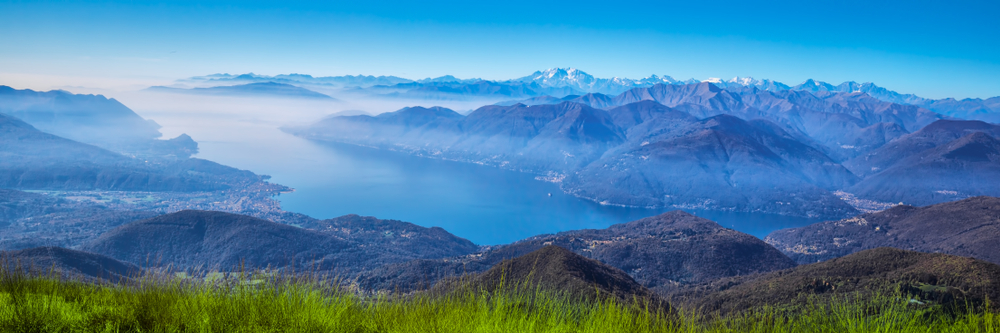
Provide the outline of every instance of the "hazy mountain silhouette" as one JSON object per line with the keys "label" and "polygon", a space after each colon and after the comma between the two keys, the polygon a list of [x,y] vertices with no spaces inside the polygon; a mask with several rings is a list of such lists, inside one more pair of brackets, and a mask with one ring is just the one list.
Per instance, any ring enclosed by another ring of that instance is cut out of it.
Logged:
{"label": "hazy mountain silhouette", "polygon": [[389,85],[413,82],[413,80],[406,79],[393,76],[378,76],[352,75],[325,77],[314,77],[310,75],[302,74],[285,74],[272,76],[253,74],[255,73],[237,74],[221,74],[193,77],[182,81],[187,82],[215,84],[220,83],[235,83],[240,84],[273,82],[293,85],[297,85],[333,87],[368,87],[376,85]]}
{"label": "hazy mountain silhouette", "polygon": [[0,113],[12,116],[32,125],[42,131],[73,140],[95,145],[117,152],[126,152],[146,158],[186,158],[197,152],[197,144],[186,135],[167,141],[155,140],[161,136],[159,130],[160,126],[153,121],[144,119],[116,100],[99,95],[86,95],[74,94],[60,90],[41,92],[30,90],[18,90],[5,86],[0,86]]}
{"label": "hazy mountain silhouette", "polygon": [[[698,118],[705,118],[723,114],[733,115],[748,120],[763,118],[781,125],[786,131],[803,134],[820,143],[839,159],[846,159],[879,147],[878,141],[859,140],[871,126],[886,123],[896,124],[906,132],[914,131],[942,117],[918,106],[885,102],[858,92],[839,92],[827,90],[813,92],[783,89],[763,89],[756,86],[728,83],[729,88],[722,89],[723,81],[692,84],[659,84],[631,89],[616,96],[589,94],[575,98],[570,101],[605,109],[641,101],[654,101],[679,110],[687,112]],[[527,101],[536,104],[554,100],[538,97]],[[889,139],[895,138],[896,131],[889,131]]]}
{"label": "hazy mountain silhouette", "polygon": [[[849,81],[836,85],[811,79],[793,86],[767,79],[755,79],[751,77],[737,77],[727,80],[712,78],[704,80],[676,80],[668,76],[652,75],[644,79],[612,78],[598,78],[575,68],[552,68],[515,79],[495,81],[476,79],[460,79],[450,75],[416,81],[392,76],[361,76],[316,77],[300,74],[267,76],[250,73],[241,75],[219,74],[197,77],[180,81],[207,84],[223,82],[232,83],[271,82],[327,88],[341,88],[354,87],[363,88],[356,91],[377,94],[393,93],[402,94],[418,88],[436,89],[434,84],[445,84],[455,90],[444,93],[417,93],[409,97],[436,99],[454,99],[476,95],[459,86],[474,85],[482,81],[508,86],[531,85],[534,94],[526,95],[531,98],[519,102],[527,105],[559,103],[551,99],[558,99],[564,96],[592,94],[609,98],[635,88],[645,88],[660,84],[668,85],[711,84],[720,88],[732,91],[758,90],[772,92],[798,91],[813,94],[839,93],[862,94],[884,102],[916,106],[948,116],[964,119],[1000,122],[1000,96],[985,99],[969,98],[958,100],[953,98],[929,99],[910,94],[904,94],[881,87],[870,82],[861,83]],[[604,108],[615,105],[585,102],[593,107]],[[518,101],[505,101],[502,105],[513,105]]]}
{"label": "hazy mountain silhouette", "polygon": [[161,86],[154,86],[146,89],[149,91],[175,93],[208,95],[229,96],[262,97],[302,98],[328,100],[334,101],[336,99],[327,95],[307,89],[289,84],[272,82],[260,82],[239,85],[184,89]]}
{"label": "hazy mountain silhouette", "polygon": [[[0,152],[4,157],[0,162],[0,187],[20,189],[79,190],[183,191],[224,189],[230,187],[220,177],[260,178],[252,173],[234,169],[203,160],[189,159],[161,164],[152,164],[115,153],[93,146],[77,142],[39,131],[21,120],[0,114]],[[202,171],[202,176],[197,176],[187,172],[194,170]]]}
{"label": "hazy mountain silhouette", "polygon": [[[857,212],[828,191],[852,185],[857,179],[820,150],[803,134],[784,130],[781,125],[761,120],[746,121],[725,114],[698,121],[695,116],[675,108],[669,108],[643,96],[665,96],[675,88],[689,95],[712,93],[709,97],[689,99],[720,100],[706,105],[729,105],[739,113],[755,112],[727,92],[706,84],[669,87],[658,85],[645,90],[634,89],[624,97],[638,102],[606,110],[566,101],[557,104],[527,105],[490,105],[482,107],[463,117],[452,111],[439,108],[408,108],[374,117],[330,117],[307,127],[285,128],[290,132],[312,139],[346,142],[434,157],[482,164],[552,176],[556,180],[566,179],[562,184],[567,192],[599,202],[635,206],[695,207],[767,212],[805,216],[844,217]],[[674,177],[663,168],[680,172],[685,177]],[[692,104],[677,103],[691,109]],[[627,181],[614,180],[623,176]]]}

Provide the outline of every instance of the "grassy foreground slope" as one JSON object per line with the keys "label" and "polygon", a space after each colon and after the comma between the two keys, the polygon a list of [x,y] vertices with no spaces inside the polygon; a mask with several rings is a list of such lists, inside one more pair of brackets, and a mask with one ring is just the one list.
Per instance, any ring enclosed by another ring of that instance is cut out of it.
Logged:
{"label": "grassy foreground slope", "polygon": [[0,276],[0,331],[7,332],[996,332],[1000,331],[1000,317],[992,311],[967,312],[952,316],[912,308],[902,297],[847,298],[830,304],[813,306],[801,315],[793,315],[765,307],[736,316],[721,317],[705,316],[693,311],[681,311],[680,316],[655,314],[639,306],[621,304],[613,298],[590,302],[569,300],[538,289],[492,295],[482,290],[444,296],[364,297],[319,283],[301,282],[258,275],[210,282],[173,279],[146,279],[129,286],[97,285],[47,278],[29,277],[4,271]]}

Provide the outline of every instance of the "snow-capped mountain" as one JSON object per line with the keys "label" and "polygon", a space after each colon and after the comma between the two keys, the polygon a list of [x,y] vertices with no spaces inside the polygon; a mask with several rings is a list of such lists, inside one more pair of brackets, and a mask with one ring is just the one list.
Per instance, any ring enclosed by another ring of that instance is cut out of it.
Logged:
{"label": "snow-capped mountain", "polygon": [[755,87],[762,90],[771,91],[778,91],[790,89],[788,88],[790,87],[780,82],[767,79],[761,80],[755,79],[752,77],[740,77],[738,76],[725,81],[719,78],[710,78],[701,82],[708,82],[720,87],[720,88],[727,89],[747,87]]}
{"label": "snow-capped mountain", "polygon": [[[206,87],[226,85],[273,82],[319,89],[352,89],[356,92],[386,95],[387,89],[397,93],[414,91],[403,95],[425,97],[431,94],[439,98],[451,98],[465,95],[508,97],[536,97],[548,95],[558,98],[589,93],[616,95],[631,89],[652,87],[657,84],[679,85],[708,82],[726,90],[742,90],[750,87],[766,91],[798,90],[813,93],[843,92],[850,93],[864,93],[879,100],[892,103],[916,105],[951,117],[1000,122],[1000,98],[955,100],[950,98],[935,100],[923,98],[912,94],[902,94],[876,85],[870,82],[861,83],[849,81],[836,85],[811,79],[792,87],[773,80],[738,76],[730,79],[710,78],[701,81],[693,79],[681,81],[666,75],[661,76],[655,75],[640,79],[633,79],[617,77],[599,78],[575,68],[552,68],[516,79],[492,81],[474,78],[461,79],[451,75],[419,80],[413,80],[392,76],[353,76],[315,77],[304,74],[286,74],[270,76],[251,73],[235,75],[227,74],[215,74],[179,80],[178,84],[185,86]],[[516,95],[506,92],[519,91]]]}
{"label": "snow-capped mountain", "polygon": [[561,88],[566,87],[586,93],[618,94],[633,88],[642,87],[648,87],[657,84],[685,84],[689,81],[678,81],[669,76],[661,76],[653,75],[649,77],[637,80],[617,77],[607,78],[597,78],[587,73],[574,68],[552,68],[544,71],[537,71],[527,76],[512,80],[514,82],[535,83],[545,87],[556,87]]}
{"label": "snow-capped mountain", "polygon": [[828,83],[822,81],[818,81],[811,79],[809,79],[804,82],[798,85],[790,88],[794,90],[808,91],[813,93],[820,92],[837,92],[839,91],[838,87]]}

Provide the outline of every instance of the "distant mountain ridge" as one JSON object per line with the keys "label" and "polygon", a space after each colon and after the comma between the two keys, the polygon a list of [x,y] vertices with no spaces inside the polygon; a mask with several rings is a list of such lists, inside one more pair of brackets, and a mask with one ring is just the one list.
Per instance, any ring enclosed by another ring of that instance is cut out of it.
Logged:
{"label": "distant mountain ridge", "polygon": [[130,109],[113,98],[107,98],[101,95],[88,95],[74,94],[60,90],[42,92],[28,89],[20,90],[5,86],[0,86],[0,114],[10,115],[30,124],[39,130],[76,141],[94,145],[117,152],[153,159],[184,159],[197,152],[197,143],[185,134],[170,140],[157,140],[161,137],[160,126],[151,120],[144,119]]}
{"label": "distant mountain ridge", "polygon": [[67,139],[43,132],[16,118],[0,113],[0,170],[0,188],[31,190],[90,190],[123,191],[163,191],[186,192],[230,189],[234,183],[261,181],[265,178],[250,172],[220,165],[209,161],[191,158],[173,159],[153,163],[119,154],[94,146]]}
{"label": "distant mountain ridge", "polygon": [[544,87],[569,88],[586,93],[618,94],[633,88],[650,86],[658,84],[684,84],[698,82],[693,80],[683,81],[676,80],[669,76],[661,76],[653,75],[649,77],[637,80],[615,77],[606,79],[598,78],[574,68],[554,68],[543,71],[537,71],[530,75],[509,81],[513,82],[536,83]]}
{"label": "distant mountain ridge", "polygon": [[[541,88],[532,90],[530,94],[510,95],[505,96],[528,98],[548,95],[556,98],[593,93],[616,95],[634,88],[643,88],[661,84],[684,85],[706,81],[724,89],[736,89],[755,88],[766,91],[775,92],[790,90],[796,91],[823,92],[863,93],[885,102],[919,106],[951,117],[1000,122],[1000,96],[985,99],[971,98],[959,100],[948,98],[935,100],[889,90],[869,82],[860,83],[853,81],[847,81],[837,85],[811,79],[794,86],[771,80],[737,76],[727,80],[718,78],[677,80],[667,75],[654,75],[641,79],[618,78],[597,78],[576,68],[549,68],[520,78],[504,80],[462,79],[449,75],[418,80],[413,80],[390,76],[354,76],[314,77],[302,74],[293,74],[269,76],[250,73],[241,75],[219,74],[191,78],[180,82],[195,83],[234,82],[274,82],[297,85],[360,89],[364,91],[371,88],[407,85],[412,89],[444,84],[455,90],[449,93],[454,96],[463,90],[462,86],[479,84],[483,82],[509,86],[521,84],[534,84]],[[421,93],[406,97],[420,97]]]}
{"label": "distant mountain ridge", "polygon": [[67,248],[73,248],[91,240],[102,233],[125,223],[158,215],[154,212],[110,209],[98,203],[81,202],[54,197],[49,195],[0,188],[0,250],[16,250],[44,246],[55,246]]}
{"label": "distant mountain ridge", "polygon": [[255,73],[239,74],[232,75],[227,73],[225,74],[213,74],[204,76],[194,77],[181,81],[184,82],[236,82],[240,83],[271,82],[288,84],[303,83],[331,86],[352,87],[364,87],[376,85],[391,85],[401,83],[409,83],[414,81],[393,76],[371,76],[359,75],[355,76],[349,75],[343,76],[321,77],[315,77],[305,74],[284,74],[272,76],[253,74]]}
{"label": "distant mountain ridge", "polygon": [[146,89],[151,91],[208,95],[258,96],[261,97],[292,97],[318,99],[337,100],[333,97],[293,85],[269,81],[238,85],[226,86],[220,86],[205,88],[196,88],[186,89],[161,86],[154,86]]}

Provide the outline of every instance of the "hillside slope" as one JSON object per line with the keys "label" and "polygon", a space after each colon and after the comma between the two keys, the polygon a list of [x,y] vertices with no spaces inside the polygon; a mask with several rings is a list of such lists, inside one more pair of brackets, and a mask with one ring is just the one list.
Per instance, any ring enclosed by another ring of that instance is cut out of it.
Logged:
{"label": "hillside slope", "polygon": [[863,298],[878,293],[901,293],[913,297],[921,303],[963,307],[981,305],[1000,296],[1000,265],[970,258],[943,254],[922,253],[889,248],[877,248],[856,253],[845,257],[771,273],[720,291],[709,294],[694,303],[704,310],[726,313],[767,306],[782,308],[795,307],[801,309],[811,302],[823,302],[857,293]]}
{"label": "hillside slope", "polygon": [[637,301],[649,305],[653,308],[662,307],[666,310],[670,309],[669,305],[658,295],[635,281],[625,272],[596,260],[587,258],[559,246],[549,245],[515,258],[502,261],[483,273],[464,277],[458,280],[446,280],[435,286],[432,292],[443,293],[467,291],[497,293],[519,293],[532,295],[538,290],[564,295],[577,299],[593,300],[613,298],[622,303],[629,304]]}
{"label": "hillside slope", "polygon": [[417,260],[385,266],[363,273],[357,283],[363,288],[378,290],[414,290],[429,287],[441,278],[485,271],[504,260],[518,257],[550,245],[555,245],[623,270],[645,287],[659,291],[668,290],[676,286],[708,281],[723,277],[752,274],[793,267],[795,263],[777,250],[755,237],[722,227],[716,223],[681,211],[674,211],[655,216],[612,226],[606,229],[589,229],[562,232],[554,235],[539,235],[507,245],[494,247],[473,255],[439,260]]}
{"label": "hillside slope", "polygon": [[39,247],[14,251],[0,251],[0,264],[4,265],[3,269],[12,270],[20,269],[23,273],[43,275],[54,273],[64,278],[98,281],[118,282],[123,279],[128,279],[141,276],[143,270],[134,265],[122,262],[106,256],[57,247]]}
{"label": "hillside slope", "polygon": [[[331,230],[318,231],[300,228],[242,215],[219,212],[188,210],[164,215],[123,225],[82,246],[82,250],[101,254],[145,267],[169,267],[182,270],[199,268],[224,271],[268,268],[327,273],[349,276],[361,270],[413,259],[463,255],[477,248],[466,240],[448,234],[439,228],[433,230],[397,221],[387,221],[350,217],[324,222]],[[398,228],[405,225],[410,230]]]}
{"label": "hillside slope", "polygon": [[863,250],[881,247],[891,247],[914,251],[944,253],[969,257],[1000,264],[1000,207],[1000,198],[983,196],[922,207],[900,205],[881,212],[865,214],[843,220],[823,222],[799,228],[779,230],[771,233],[764,240],[799,263],[813,263],[843,256]]}

